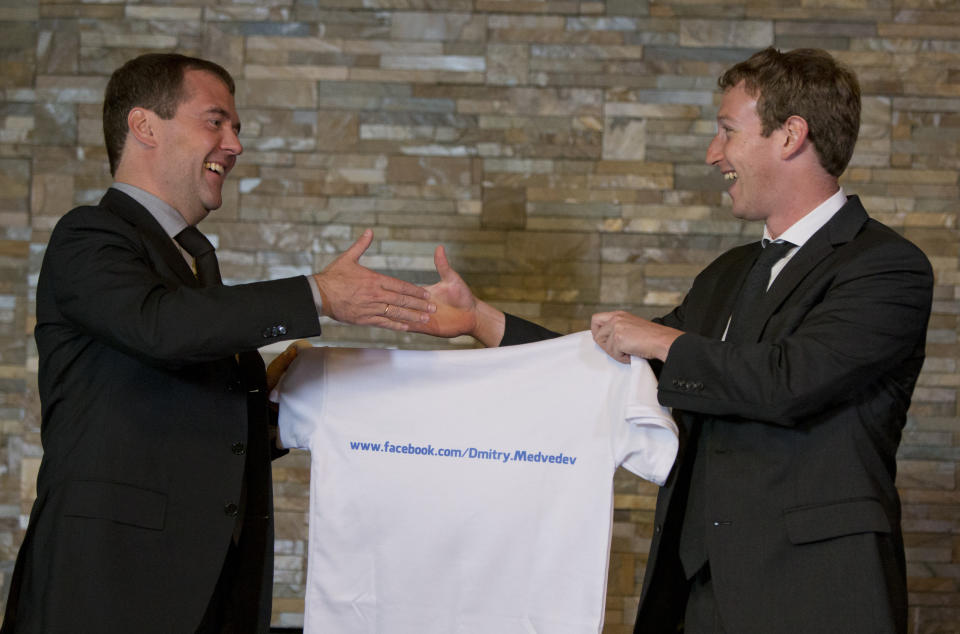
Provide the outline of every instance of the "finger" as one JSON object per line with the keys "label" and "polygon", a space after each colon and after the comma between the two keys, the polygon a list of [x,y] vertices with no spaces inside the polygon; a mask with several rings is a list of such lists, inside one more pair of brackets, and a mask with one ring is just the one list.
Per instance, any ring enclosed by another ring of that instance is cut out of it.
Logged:
{"label": "finger", "polygon": [[436,311],[436,304],[417,297],[396,293],[392,293],[387,295],[384,301],[390,305],[396,306],[402,308],[407,308],[426,313],[431,313]]}
{"label": "finger", "polygon": [[373,233],[371,229],[365,229],[361,235],[342,255],[342,257],[347,258],[355,262],[359,260],[359,259],[372,243],[373,237]]}
{"label": "finger", "polygon": [[603,348],[606,338],[603,334],[600,329],[596,328],[592,328],[592,336],[594,341]]}
{"label": "finger", "polygon": [[613,313],[607,312],[600,312],[592,315],[591,320],[591,324],[601,325],[607,323]]}
{"label": "finger", "polygon": [[285,349],[283,354],[295,358],[301,350],[309,349],[313,347],[312,343],[309,341],[304,339],[300,339],[293,342]]}
{"label": "finger", "polygon": [[290,345],[298,350],[304,350],[313,348],[313,344],[309,340],[303,339],[298,339]]}
{"label": "finger", "polygon": [[425,300],[429,298],[429,293],[426,289],[405,281],[383,275],[380,279],[380,285],[382,289],[389,292],[384,300],[386,303],[399,305],[412,304],[416,302]]}
{"label": "finger", "polygon": [[401,321],[394,321],[387,317],[380,316],[370,319],[366,324],[397,331],[405,331],[409,330],[409,322]]}
{"label": "finger", "polygon": [[278,368],[282,370],[288,366],[296,356],[297,350],[291,345],[278,354],[271,363],[270,367]]}
{"label": "finger", "polygon": [[267,366],[266,373],[266,380],[268,389],[271,390],[278,384],[281,378],[296,357],[300,349],[313,347],[308,340],[297,340],[291,344],[283,351]]}
{"label": "finger", "polygon": [[615,321],[612,320],[601,323],[595,331],[595,340],[606,349],[612,356],[615,354],[616,338],[616,325]]}
{"label": "finger", "polygon": [[595,340],[601,329],[609,323],[610,313],[595,313],[591,318],[591,330],[594,334]]}
{"label": "finger", "polygon": [[435,250],[434,259],[436,269],[442,280],[447,280],[451,278],[455,278],[457,275],[449,264],[445,251],[445,249],[442,245],[438,245]]}
{"label": "finger", "polygon": [[386,318],[392,321],[421,323],[429,321],[429,314],[426,312],[409,308],[404,308],[397,305],[389,305],[381,316]]}
{"label": "finger", "polygon": [[628,364],[629,362],[629,355],[626,355],[618,350],[615,344],[615,340],[608,333],[603,334],[603,341],[597,340],[597,342],[604,351],[612,358],[618,362]]}

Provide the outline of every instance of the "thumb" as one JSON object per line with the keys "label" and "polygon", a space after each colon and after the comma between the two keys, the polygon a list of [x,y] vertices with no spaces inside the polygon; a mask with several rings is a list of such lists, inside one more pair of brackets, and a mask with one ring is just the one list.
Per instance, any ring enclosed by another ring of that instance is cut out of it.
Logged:
{"label": "thumb", "polygon": [[435,265],[437,272],[444,281],[448,280],[451,276],[455,276],[456,274],[450,266],[443,246],[436,246],[434,257]]}
{"label": "thumb", "polygon": [[610,317],[610,313],[595,313],[591,318],[591,329],[596,337],[599,332],[608,322]]}
{"label": "thumb", "polygon": [[355,262],[357,262],[364,252],[368,249],[372,242],[373,238],[373,234],[372,230],[368,228],[361,235],[342,255],[345,259],[349,259]]}

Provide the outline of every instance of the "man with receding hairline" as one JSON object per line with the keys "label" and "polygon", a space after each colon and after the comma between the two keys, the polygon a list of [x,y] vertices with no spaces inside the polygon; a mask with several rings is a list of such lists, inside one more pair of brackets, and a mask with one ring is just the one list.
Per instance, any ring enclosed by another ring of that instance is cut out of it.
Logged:
{"label": "man with receding hairline", "polygon": [[232,77],[216,63],[175,54],[147,54],[131,60],[113,74],[104,95],[104,133],[114,183],[99,203],[70,210],[58,223],[47,246],[37,286],[37,339],[44,453],[37,483],[37,496],[12,580],[2,632],[48,634],[251,633],[268,631],[271,605],[273,534],[270,458],[279,454],[274,441],[276,414],[267,405],[266,395],[295,354],[293,346],[266,369],[256,348],[277,341],[320,334],[320,314],[345,322],[406,330],[424,322],[435,308],[423,288],[367,270],[356,262],[373,239],[370,231],[318,274],[249,284],[223,285],[212,246],[195,226],[222,203],[222,186],[242,150]]}

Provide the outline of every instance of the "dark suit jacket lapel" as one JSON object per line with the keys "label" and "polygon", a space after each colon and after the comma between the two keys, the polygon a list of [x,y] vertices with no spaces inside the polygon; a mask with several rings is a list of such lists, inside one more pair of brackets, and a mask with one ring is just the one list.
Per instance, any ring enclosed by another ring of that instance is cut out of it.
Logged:
{"label": "dark suit jacket lapel", "polygon": [[[846,204],[819,230],[807,241],[789,261],[774,281],[762,303],[756,309],[762,312],[762,320],[758,320],[758,324],[765,325],[771,316],[787,299],[800,283],[816,266],[833,252],[836,247],[853,239],[867,220],[868,215],[856,196],[850,196]],[[753,340],[759,340],[762,327]]]}
{"label": "dark suit jacket lapel", "polygon": [[731,259],[727,271],[720,274],[718,278],[719,282],[714,288],[708,304],[716,311],[702,316],[704,322],[698,332],[712,338],[720,339],[724,333],[733,310],[740,289],[750,269],[761,251],[760,242],[745,245],[738,251],[736,259]]}
{"label": "dark suit jacket lapel", "polygon": [[116,189],[109,188],[99,204],[108,209],[136,227],[152,255],[158,257],[175,276],[186,285],[196,287],[199,283],[183,256],[172,240],[149,211],[132,198]]}

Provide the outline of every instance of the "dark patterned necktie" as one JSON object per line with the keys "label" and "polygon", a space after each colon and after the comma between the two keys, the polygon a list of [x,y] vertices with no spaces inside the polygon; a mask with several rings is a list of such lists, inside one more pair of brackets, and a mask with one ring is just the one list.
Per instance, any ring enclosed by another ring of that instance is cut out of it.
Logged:
{"label": "dark patterned necktie", "polygon": [[215,286],[222,285],[222,281],[214,247],[204,235],[194,226],[189,226],[175,236],[175,240],[194,258],[197,277],[202,286]]}
{"label": "dark patterned necktie", "polygon": [[763,249],[748,274],[739,293],[733,312],[726,337],[726,341],[743,343],[742,335],[753,331],[751,321],[759,312],[756,307],[762,300],[767,290],[769,283],[772,267],[788,253],[795,245],[789,242],[781,241],[770,242],[765,240]]}

